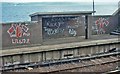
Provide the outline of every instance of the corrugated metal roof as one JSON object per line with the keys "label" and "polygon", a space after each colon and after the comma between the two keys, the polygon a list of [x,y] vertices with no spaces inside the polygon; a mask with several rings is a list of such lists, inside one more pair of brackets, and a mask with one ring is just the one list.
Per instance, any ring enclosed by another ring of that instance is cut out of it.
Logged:
{"label": "corrugated metal roof", "polygon": [[47,15],[74,15],[85,14],[83,15],[87,14],[91,14],[95,12],[96,11],[71,11],[69,12],[37,12],[30,15],[30,16],[34,16],[38,15],[42,16]]}

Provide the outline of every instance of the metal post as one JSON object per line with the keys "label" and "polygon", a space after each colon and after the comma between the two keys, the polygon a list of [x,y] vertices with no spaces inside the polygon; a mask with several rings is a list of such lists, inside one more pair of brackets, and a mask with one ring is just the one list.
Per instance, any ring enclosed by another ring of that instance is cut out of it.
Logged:
{"label": "metal post", "polygon": [[88,39],[88,15],[85,15],[85,39]]}
{"label": "metal post", "polygon": [[[120,18],[120,0],[118,3],[118,11],[117,9],[118,13],[117,16],[118,16],[117,20],[118,24],[117,27],[118,25],[118,31],[120,31],[120,20],[119,22]],[[118,68],[120,71],[120,62],[118,62]],[[118,41],[120,41],[120,35],[118,35]],[[119,48],[120,48],[119,44],[118,47]]]}
{"label": "metal post", "polygon": [[94,4],[94,0],[93,1],[93,14],[94,16],[94,11],[95,9]]}

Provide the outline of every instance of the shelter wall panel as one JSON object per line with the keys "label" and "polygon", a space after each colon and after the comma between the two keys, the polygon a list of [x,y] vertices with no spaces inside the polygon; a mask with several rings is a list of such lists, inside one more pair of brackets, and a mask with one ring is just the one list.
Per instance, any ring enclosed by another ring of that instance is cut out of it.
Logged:
{"label": "shelter wall panel", "polygon": [[[41,30],[41,25],[37,23],[29,22],[16,22],[18,23],[14,22],[12,23],[6,23],[2,24],[2,31],[1,35],[2,34],[3,37],[2,41],[3,40],[2,46],[3,44],[3,49],[9,48],[13,48],[20,47],[29,46],[39,44],[41,44],[42,40],[41,41],[42,37]],[[0,40],[1,40],[1,36],[0,34]],[[1,44],[1,41],[0,42]],[[1,30],[0,31],[1,32]]]}

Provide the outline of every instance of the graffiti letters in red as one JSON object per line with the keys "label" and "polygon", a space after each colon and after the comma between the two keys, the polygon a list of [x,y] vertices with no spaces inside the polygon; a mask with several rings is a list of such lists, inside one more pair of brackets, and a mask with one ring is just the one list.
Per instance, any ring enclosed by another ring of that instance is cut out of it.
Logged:
{"label": "graffiti letters in red", "polygon": [[[28,39],[23,38],[26,36],[26,37],[30,36],[30,33],[28,33],[29,28],[24,24],[12,24],[10,28],[9,28],[7,32],[8,32],[11,38],[15,37],[14,38],[13,40],[12,38],[12,43],[14,44],[18,43],[16,44],[29,43],[30,43],[30,39],[26,38]],[[21,39],[21,37],[22,37],[22,38]],[[19,38],[20,38],[20,39],[19,40]]]}
{"label": "graffiti letters in red", "polygon": [[107,19],[100,17],[102,18],[97,18],[99,19],[95,21],[95,23],[97,26],[98,31],[101,33],[105,33],[106,31],[105,30],[105,26],[108,26],[109,25],[109,21]]}

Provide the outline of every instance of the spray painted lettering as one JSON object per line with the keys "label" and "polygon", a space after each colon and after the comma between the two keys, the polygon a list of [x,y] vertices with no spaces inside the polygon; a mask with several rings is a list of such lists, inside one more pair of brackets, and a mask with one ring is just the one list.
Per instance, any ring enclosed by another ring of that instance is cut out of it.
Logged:
{"label": "spray painted lettering", "polygon": [[77,34],[77,30],[80,25],[81,24],[77,21],[79,21],[79,17],[51,17],[49,18],[44,18],[43,21],[43,32],[46,36],[44,37],[48,37],[48,36],[52,37],[52,35],[56,35],[57,36],[58,35],[62,37],[66,35],[67,34],[69,36],[76,36]]}
{"label": "spray painted lettering", "polygon": [[64,29],[58,29],[60,28],[55,29],[44,27],[44,29],[47,33],[49,35],[54,35],[59,33],[63,33],[64,31]]}
{"label": "spray painted lettering", "polygon": [[106,30],[105,31],[105,27],[109,25],[109,21],[107,19],[103,18],[97,18],[99,19],[95,21],[95,23],[97,34],[105,34]]}
{"label": "spray painted lettering", "polygon": [[13,44],[17,44],[30,43],[30,39],[26,38],[28,39],[24,39],[21,37],[29,37],[30,35],[30,33],[28,33],[29,27],[28,29],[27,24],[23,24],[19,23],[17,24],[12,24],[10,28],[9,28],[7,32],[8,32],[11,38],[13,38],[12,41]]}
{"label": "spray painted lettering", "polygon": [[69,29],[68,33],[69,31],[69,35],[70,33],[72,36],[76,36],[77,34],[77,32],[73,29]]}

